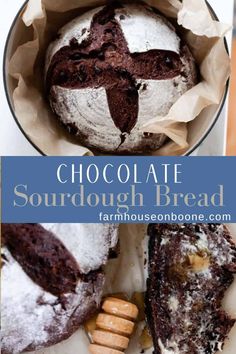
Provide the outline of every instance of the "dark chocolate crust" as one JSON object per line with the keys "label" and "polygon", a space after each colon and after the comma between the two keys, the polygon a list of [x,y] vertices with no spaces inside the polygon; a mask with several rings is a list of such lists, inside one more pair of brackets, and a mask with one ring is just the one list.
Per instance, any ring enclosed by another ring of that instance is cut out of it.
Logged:
{"label": "dark chocolate crust", "polygon": [[[97,312],[102,295],[103,287],[105,279],[104,273],[101,268],[89,272],[85,274],[80,271],[78,263],[60,240],[55,235],[44,228],[39,224],[2,224],[1,228],[2,234],[2,271],[11,269],[15,269],[15,263],[22,269],[21,272],[25,272],[32,282],[30,286],[36,296],[36,300],[31,300],[31,291],[27,288],[21,289],[21,295],[26,294],[23,298],[24,304],[20,303],[13,311],[8,306],[16,302],[2,303],[2,309],[5,314],[19,313],[27,318],[31,315],[31,310],[35,315],[35,323],[27,324],[38,329],[37,338],[28,337],[31,339],[26,341],[27,333],[22,332],[21,326],[24,318],[19,322],[19,317],[17,320],[17,325],[7,323],[5,318],[2,327],[2,343],[1,352],[4,354],[14,354],[41,349],[55,344],[70,337],[79,327],[85,321]],[[4,281],[10,281],[10,288],[16,286],[12,283],[13,279],[8,280],[5,275]],[[43,312],[46,318],[37,317],[37,313]],[[109,243],[111,235],[104,235]],[[28,298],[31,302],[30,308],[28,306],[28,300],[24,300]],[[32,301],[35,301],[34,307],[32,308]],[[50,309],[50,316],[46,316]],[[22,343],[27,343],[23,348]],[[20,350],[14,345],[19,345]],[[21,282],[19,277],[17,284]],[[45,331],[47,334],[46,338],[44,335]],[[18,296],[16,288],[16,297]]]}
{"label": "dark chocolate crust", "polygon": [[[71,317],[68,317],[68,321],[63,331],[63,332],[58,331],[57,323],[57,319],[66,312],[68,307],[67,298],[61,296],[55,304],[50,304],[56,308],[60,304],[64,306],[63,312],[55,312],[55,318],[53,322],[54,324],[47,328],[49,339],[46,341],[36,345],[33,341],[31,345],[26,347],[20,352],[16,351],[12,352],[12,349],[2,343],[1,350],[1,354],[18,354],[24,352],[29,352],[49,347],[57,344],[62,341],[66,340],[71,337],[72,334],[76,332],[84,322],[96,314],[98,310],[98,303],[94,296],[94,292],[101,291],[104,284],[104,274],[98,272],[95,279],[91,279],[86,288],[87,295],[84,299],[82,306],[78,306]],[[47,306],[48,304],[42,302],[42,305]],[[39,300],[39,306],[40,304],[40,298]],[[32,322],[32,326],[34,325]]]}
{"label": "dark chocolate crust", "polygon": [[91,25],[89,38],[78,46],[77,39],[71,39],[70,46],[61,48],[53,57],[48,70],[46,82],[47,84],[47,92],[49,93],[52,86],[57,85],[66,88],[75,89],[91,87],[103,87],[106,89],[109,108],[113,120],[117,128],[123,133],[130,133],[136,123],[138,114],[138,87],[135,79],[154,79],[159,80],[172,78],[180,74],[182,65],[179,55],[173,52],[161,50],[154,50],[142,53],[137,53],[131,54],[120,26],[115,18],[115,8],[118,7],[113,4],[105,7],[98,13],[94,17]]}
{"label": "dark chocolate crust", "polygon": [[56,296],[59,296],[64,293],[69,292],[74,292],[77,282],[80,277],[80,273],[77,263],[65,247],[51,232],[47,231],[39,224],[4,224],[2,228],[4,243],[11,253],[31,279],[46,291],[51,293]]}
{"label": "dark chocolate crust", "polygon": [[[91,25],[89,37],[79,45],[76,38],[71,38],[70,45],[62,48],[53,56],[47,71],[46,80],[46,90],[50,101],[54,102],[52,107],[56,105],[56,98],[54,92],[50,89],[54,86],[58,86],[72,90],[74,89],[95,88],[104,87],[106,91],[107,99],[111,117],[115,125],[120,131],[120,144],[117,149],[123,144],[126,139],[127,134],[130,134],[137,122],[139,109],[139,90],[141,85],[136,81],[139,79],[154,80],[162,80],[171,79],[180,75],[184,76],[182,58],[189,58],[189,51],[186,45],[181,40],[180,50],[180,54],[171,51],[163,50],[150,50],[146,52],[136,53],[130,53],[127,43],[121,28],[118,22],[115,18],[115,10],[123,5],[112,2],[112,4],[105,6],[101,11],[94,15]],[[67,124],[63,123],[68,129],[71,134],[79,135],[83,142],[83,135],[76,126],[72,123]],[[153,138],[157,140],[159,136],[154,135]],[[162,139],[163,144],[166,139]],[[147,146],[147,151],[151,148]]]}
{"label": "dark chocolate crust", "polygon": [[[162,354],[162,346],[171,352],[198,354],[202,353],[212,354],[221,349],[226,337],[236,321],[229,317],[221,307],[222,300],[226,291],[233,281],[233,275],[236,271],[236,247],[227,228],[223,225],[211,224],[153,224],[148,226],[149,244],[149,277],[147,281],[147,290],[145,302],[147,320],[154,343],[154,354]],[[205,268],[194,268],[193,257],[197,257],[197,261],[203,262],[201,266],[205,264]]]}
{"label": "dark chocolate crust", "polygon": [[[60,313],[55,313],[55,318],[54,325],[48,328],[49,338],[46,342],[39,345],[35,346],[35,343],[33,343],[23,350],[25,352],[29,352],[52,346],[70,338],[72,334],[76,332],[84,322],[95,315],[98,311],[99,304],[95,298],[94,294],[100,292],[104,284],[104,275],[101,271],[99,272],[92,272],[90,281],[87,281],[86,290],[86,296],[83,300],[83,304],[80,304],[75,310],[72,316],[68,317],[68,321],[63,331],[64,332],[58,332],[58,328],[56,324],[56,317],[60,318]],[[56,306],[60,303],[64,309],[65,314],[69,306],[67,298],[62,295],[54,305]],[[2,354],[12,354],[12,352],[7,350],[4,347],[1,351]]]}

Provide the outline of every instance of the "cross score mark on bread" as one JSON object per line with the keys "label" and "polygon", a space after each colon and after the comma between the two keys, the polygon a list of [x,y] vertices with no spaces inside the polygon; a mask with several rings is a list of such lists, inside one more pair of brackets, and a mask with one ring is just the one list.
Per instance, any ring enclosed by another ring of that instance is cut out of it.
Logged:
{"label": "cross score mark on bread", "polygon": [[[181,74],[182,66],[180,55],[172,51],[164,50],[152,50],[145,52],[131,53],[128,47],[127,42],[120,26],[115,17],[115,10],[114,6],[106,6],[94,16],[91,25],[88,38],[78,45],[77,38],[72,38],[69,45],[62,48],[56,52],[51,61],[47,74],[47,89],[49,94],[51,86],[59,86],[64,88],[75,89],[94,88],[105,87],[110,113],[115,125],[121,132],[120,139],[121,137],[120,146],[125,141],[127,134],[130,134],[137,122],[139,107],[139,90],[141,85],[136,81],[139,79],[164,80],[173,78]],[[145,85],[141,89],[146,90]]]}

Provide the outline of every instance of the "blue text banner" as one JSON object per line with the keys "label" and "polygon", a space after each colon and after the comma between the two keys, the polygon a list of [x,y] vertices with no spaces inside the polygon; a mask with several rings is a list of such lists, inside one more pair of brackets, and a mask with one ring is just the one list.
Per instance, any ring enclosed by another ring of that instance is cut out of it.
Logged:
{"label": "blue text banner", "polygon": [[157,222],[162,223],[191,222],[236,222],[236,157],[2,157],[2,222],[9,223],[60,222],[109,223],[146,223]]}

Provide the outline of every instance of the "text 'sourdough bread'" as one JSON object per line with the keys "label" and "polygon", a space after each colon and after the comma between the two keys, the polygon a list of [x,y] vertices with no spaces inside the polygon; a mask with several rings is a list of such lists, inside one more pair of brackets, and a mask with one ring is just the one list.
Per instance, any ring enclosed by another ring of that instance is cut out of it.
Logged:
{"label": "text 'sourdough bread'", "polygon": [[104,274],[101,268],[107,261],[110,250],[116,246],[117,240],[117,227],[113,225],[96,224],[2,224],[2,231],[3,240],[2,257],[3,262],[2,267],[2,342],[1,353],[6,354],[16,354],[26,351],[36,350],[59,342],[67,338],[86,320],[96,312],[100,305],[104,282]]}
{"label": "text 'sourdough bread'", "polygon": [[47,53],[45,77],[47,92],[52,109],[71,134],[76,135],[85,146],[111,153],[143,153],[158,149],[165,142],[166,138],[163,134],[142,133],[141,129],[142,125],[154,117],[166,115],[171,107],[181,95],[197,83],[197,72],[194,60],[187,46],[177,34],[175,28],[165,17],[146,5],[136,4],[111,5],[94,9],[77,18],[62,28],[58,34],[58,39],[50,45]]}
{"label": "text 'sourdough bread'", "polygon": [[212,354],[222,350],[225,340],[235,321],[222,309],[221,305],[225,292],[233,281],[236,270],[236,247],[227,228],[223,225],[215,224],[153,224],[148,227],[149,241],[149,277],[147,281],[146,308],[147,321],[153,338],[155,354],[162,354],[167,353],[172,354]]}

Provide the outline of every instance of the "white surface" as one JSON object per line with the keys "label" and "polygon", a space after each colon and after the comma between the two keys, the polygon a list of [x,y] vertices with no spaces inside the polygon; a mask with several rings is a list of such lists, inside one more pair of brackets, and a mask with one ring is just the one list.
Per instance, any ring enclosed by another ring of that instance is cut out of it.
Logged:
{"label": "white surface", "polygon": [[[27,140],[21,132],[14,120],[8,105],[3,85],[2,71],[1,69],[0,90],[0,155],[10,156],[8,155],[23,156],[38,156],[39,154]],[[221,138],[226,136],[226,122],[228,114],[227,107],[227,102],[218,121],[214,129],[198,150],[198,155],[223,155],[225,151],[225,146],[226,140]],[[18,11],[24,2],[23,0],[12,0],[10,1],[6,1],[1,4],[1,9],[3,16],[1,16],[0,29],[0,65],[2,69],[3,52],[6,40],[10,27]],[[222,22],[229,23],[233,23],[233,6],[234,0],[227,0],[227,4],[221,0],[209,0],[209,2]],[[227,37],[229,43],[231,46],[231,32]]]}

